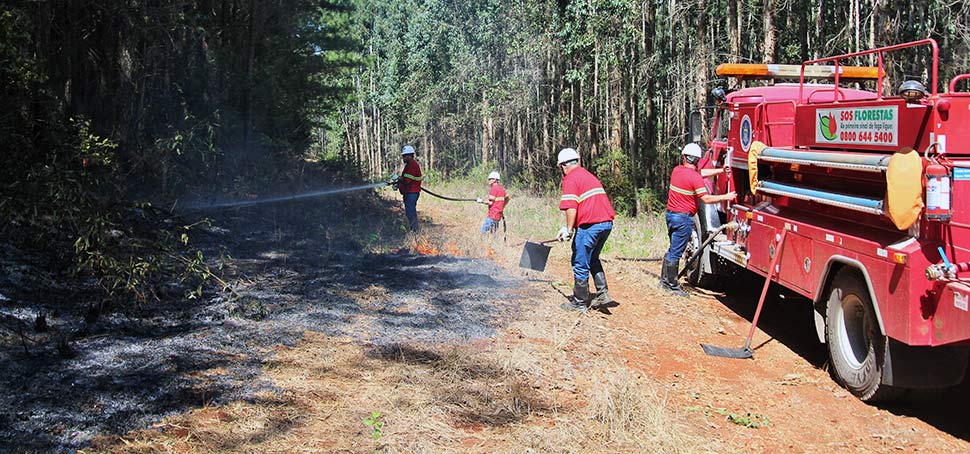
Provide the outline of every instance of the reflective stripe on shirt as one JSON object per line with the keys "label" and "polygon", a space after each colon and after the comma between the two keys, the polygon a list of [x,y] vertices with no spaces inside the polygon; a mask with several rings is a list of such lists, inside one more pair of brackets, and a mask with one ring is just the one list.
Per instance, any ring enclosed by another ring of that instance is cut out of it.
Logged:
{"label": "reflective stripe on shirt", "polygon": [[680,194],[691,196],[692,195],[698,195],[705,194],[708,192],[706,188],[699,188],[693,191],[685,190],[671,184],[669,189]]}

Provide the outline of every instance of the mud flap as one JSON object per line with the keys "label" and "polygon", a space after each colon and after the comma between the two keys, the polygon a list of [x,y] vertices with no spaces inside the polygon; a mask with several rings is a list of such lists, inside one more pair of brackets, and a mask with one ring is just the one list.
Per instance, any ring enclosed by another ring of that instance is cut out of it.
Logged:
{"label": "mud flap", "polygon": [[960,384],[964,378],[970,358],[970,346],[939,346],[935,347],[909,346],[889,337],[889,342],[886,362],[883,369],[882,384],[901,388],[922,389],[940,388]]}

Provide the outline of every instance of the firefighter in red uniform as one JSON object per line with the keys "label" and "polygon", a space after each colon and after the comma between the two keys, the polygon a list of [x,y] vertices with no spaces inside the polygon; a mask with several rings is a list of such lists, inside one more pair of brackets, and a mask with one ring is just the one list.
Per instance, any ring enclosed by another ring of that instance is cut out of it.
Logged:
{"label": "firefighter in red uniform", "polygon": [[506,191],[499,182],[500,176],[497,171],[493,171],[488,176],[489,194],[486,201],[478,197],[477,202],[485,204],[489,207],[487,215],[481,229],[481,234],[491,234],[497,231],[499,223],[503,218],[504,209],[508,199]]}
{"label": "firefighter in red uniform", "polygon": [[693,231],[694,223],[693,219],[698,210],[697,199],[706,204],[735,200],[736,196],[735,192],[718,195],[709,194],[704,179],[724,172],[723,168],[698,170],[697,164],[702,155],[702,150],[697,144],[689,143],[682,150],[682,164],[674,168],[671,176],[666,216],[670,246],[665,256],[659,286],[667,291],[680,296],[686,296],[678,281],[678,266]]}
{"label": "firefighter in red uniform", "polygon": [[411,145],[405,145],[402,150],[401,157],[405,165],[401,173],[401,177],[398,184],[398,188],[403,197],[408,224],[410,231],[416,231],[418,227],[418,219],[416,207],[421,191],[421,182],[423,179],[419,164],[415,158],[415,150]]}
{"label": "firefighter in red uniform", "polygon": [[[608,296],[606,278],[599,256],[602,249],[612,230],[615,213],[610,201],[598,178],[580,166],[579,155],[575,149],[565,147],[558,155],[558,165],[563,173],[562,194],[559,209],[565,212],[566,224],[559,231],[556,238],[562,241],[567,241],[573,236],[571,261],[574,274],[574,282],[573,295],[570,302],[561,306],[568,310],[585,310],[589,307],[602,307],[613,301]],[[597,293],[591,300],[588,280],[591,273]]]}

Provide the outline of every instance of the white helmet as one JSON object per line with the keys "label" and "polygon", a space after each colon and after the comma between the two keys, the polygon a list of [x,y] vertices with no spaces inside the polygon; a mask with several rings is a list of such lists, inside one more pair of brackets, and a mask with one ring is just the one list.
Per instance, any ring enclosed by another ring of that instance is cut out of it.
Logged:
{"label": "white helmet", "polygon": [[401,155],[404,156],[402,155],[414,154],[415,152],[414,148],[410,145],[405,145],[402,150]]}
{"label": "white helmet", "polygon": [[572,148],[564,148],[559,152],[558,157],[558,161],[557,165],[561,165],[566,162],[580,159],[578,152]]}
{"label": "white helmet", "polygon": [[500,180],[500,176],[498,172],[497,171],[493,171],[489,173],[487,179],[489,179]]}
{"label": "white helmet", "polygon": [[693,143],[689,143],[683,147],[681,154],[684,156],[695,159],[700,159],[703,153],[701,149],[697,144]]}

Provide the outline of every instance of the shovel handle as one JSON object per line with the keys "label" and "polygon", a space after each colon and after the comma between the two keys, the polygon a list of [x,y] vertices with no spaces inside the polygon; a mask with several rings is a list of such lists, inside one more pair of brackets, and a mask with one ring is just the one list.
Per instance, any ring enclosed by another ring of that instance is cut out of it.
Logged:
{"label": "shovel handle", "polygon": [[521,246],[527,243],[528,242],[544,245],[551,243],[555,243],[558,242],[558,239],[548,239],[550,240],[536,241],[525,241],[513,244],[512,247],[516,247]]}

